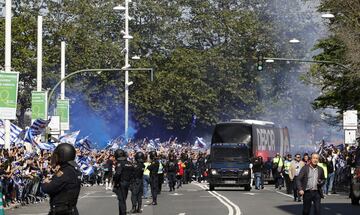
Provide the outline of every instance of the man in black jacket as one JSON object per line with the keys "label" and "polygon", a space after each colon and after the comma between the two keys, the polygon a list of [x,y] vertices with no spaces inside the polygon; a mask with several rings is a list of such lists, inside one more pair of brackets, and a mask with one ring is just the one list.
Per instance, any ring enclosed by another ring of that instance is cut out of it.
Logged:
{"label": "man in black jacket", "polygon": [[312,203],[314,203],[315,215],[320,215],[320,208],[321,198],[323,198],[323,194],[321,189],[325,181],[324,171],[321,167],[317,165],[319,161],[319,154],[313,153],[311,156],[311,161],[309,165],[306,165],[301,169],[296,181],[300,196],[303,196],[303,215],[307,215],[310,214]]}

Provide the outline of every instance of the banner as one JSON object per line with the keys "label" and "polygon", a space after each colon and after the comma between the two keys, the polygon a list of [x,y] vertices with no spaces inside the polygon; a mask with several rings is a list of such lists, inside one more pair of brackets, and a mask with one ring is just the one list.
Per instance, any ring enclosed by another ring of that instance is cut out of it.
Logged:
{"label": "banner", "polygon": [[37,119],[47,119],[47,92],[45,91],[33,91],[32,94],[32,122]]}
{"label": "banner", "polygon": [[6,72],[0,71],[0,119],[7,119],[12,120],[16,119],[17,100],[18,90],[18,85],[19,73],[17,72]]}
{"label": "banner", "polygon": [[61,130],[69,130],[70,128],[69,111],[69,100],[67,99],[63,100],[57,100],[57,102],[56,115],[60,116],[60,124]]}

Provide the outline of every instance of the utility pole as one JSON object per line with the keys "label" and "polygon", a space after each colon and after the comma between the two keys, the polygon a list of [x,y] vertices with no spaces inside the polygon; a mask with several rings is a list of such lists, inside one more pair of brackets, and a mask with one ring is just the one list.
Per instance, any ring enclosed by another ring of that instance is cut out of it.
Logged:
{"label": "utility pole", "polygon": [[[12,1],[10,0],[6,0],[5,5],[5,72],[11,72],[11,26],[12,6]],[[11,124],[9,119],[4,119],[5,135],[5,139],[4,137],[5,143],[5,149],[10,149],[10,128]]]}
{"label": "utility pole", "polygon": [[[65,78],[65,57],[66,45],[65,41],[62,41],[61,44],[61,80]],[[62,82],[61,83],[61,91],[60,96],[61,100],[65,100],[65,81],[64,81]],[[63,128],[60,128],[60,135],[63,135],[64,133],[64,132]]]}

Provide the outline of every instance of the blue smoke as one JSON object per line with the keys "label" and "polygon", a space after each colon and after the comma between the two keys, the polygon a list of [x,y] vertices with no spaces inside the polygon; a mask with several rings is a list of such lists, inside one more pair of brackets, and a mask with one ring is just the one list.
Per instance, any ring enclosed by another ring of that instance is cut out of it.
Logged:
{"label": "blue smoke", "polygon": [[[120,136],[124,136],[124,109],[122,105],[115,105],[111,107],[108,107],[104,110],[98,111],[91,107],[85,99],[85,95],[73,94],[70,97],[71,101],[70,104],[70,123],[72,131],[80,130],[79,138],[83,137],[88,136],[92,143],[95,143],[97,148],[104,148],[110,140]],[[129,119],[129,138],[133,138],[137,131],[135,122]]]}

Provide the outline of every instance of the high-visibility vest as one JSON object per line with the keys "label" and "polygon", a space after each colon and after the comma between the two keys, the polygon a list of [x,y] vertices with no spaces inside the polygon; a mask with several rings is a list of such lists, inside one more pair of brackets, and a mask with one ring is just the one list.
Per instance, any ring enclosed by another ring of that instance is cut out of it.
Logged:
{"label": "high-visibility vest", "polygon": [[276,164],[274,163],[278,164],[278,167],[282,167],[283,166],[283,162],[281,157],[274,157],[273,160],[273,164]]}
{"label": "high-visibility vest", "polygon": [[145,166],[144,171],[144,175],[149,176],[150,175],[150,171],[146,168],[150,165],[150,162],[145,162],[144,165]]}
{"label": "high-visibility vest", "polygon": [[322,169],[323,167],[324,172],[324,176],[325,178],[326,179],[328,175],[327,166],[325,163],[318,163],[318,167],[319,165]]}
{"label": "high-visibility vest", "polygon": [[288,174],[291,164],[291,161],[287,160],[285,160],[284,165],[284,169],[286,174]]}
{"label": "high-visibility vest", "polygon": [[163,167],[162,162],[159,162],[159,165],[158,174],[162,174],[163,172]]}

